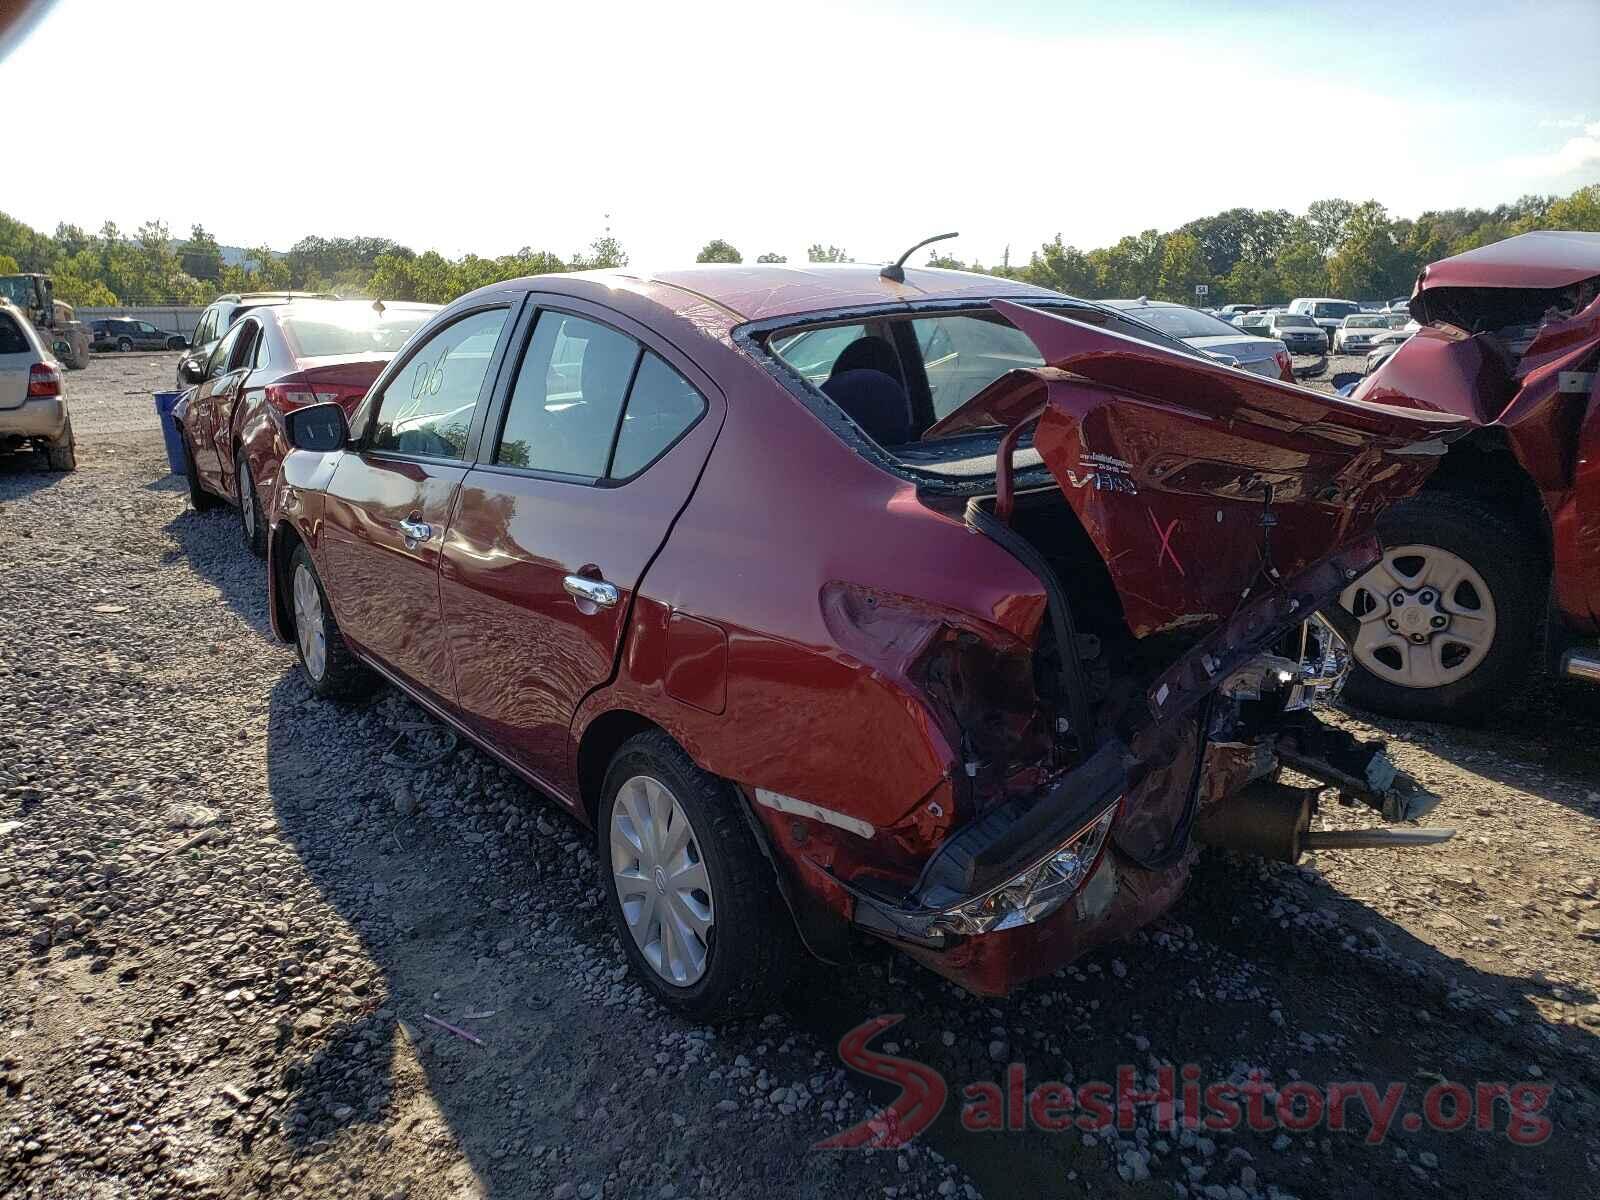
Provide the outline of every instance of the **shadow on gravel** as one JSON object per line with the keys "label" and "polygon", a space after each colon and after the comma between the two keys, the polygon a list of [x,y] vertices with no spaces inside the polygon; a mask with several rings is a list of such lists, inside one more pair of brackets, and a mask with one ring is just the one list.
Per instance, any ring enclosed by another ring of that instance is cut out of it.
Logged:
{"label": "shadow on gravel", "polygon": [[[882,1189],[881,1156],[807,1148],[849,1122],[821,1115],[752,1120],[747,1098],[725,1111],[714,1097],[736,1093],[701,1076],[737,1056],[778,1069],[773,1045],[802,1032],[798,1066],[783,1062],[783,1082],[832,1073],[843,1034],[878,1014],[906,1014],[875,1046],[931,1066],[949,1083],[949,1101],[919,1142],[961,1166],[990,1197],[1061,1195],[1068,1184],[1121,1195],[1171,1194],[1171,1183],[1257,1194],[1269,1184],[1302,1196],[1456,1194],[1565,1197],[1585,1192],[1600,1109],[1600,1044],[1578,1025],[1555,1034],[1528,997],[1549,993],[1540,980],[1477,971],[1338,892],[1314,871],[1204,854],[1187,895],[1167,921],[1001,1001],[971,997],[897,955],[839,969],[816,965],[794,992],[785,1019],[722,1028],[703,1060],[683,1057],[693,1028],[621,993],[630,986],[595,892],[588,834],[470,748],[407,783],[423,810],[402,819],[380,760],[398,725],[420,714],[389,692],[360,709],[318,702],[291,673],[271,693],[268,774],[281,832],[382,975],[363,1011],[341,1017],[329,1043],[287,1075],[289,1137],[307,1157],[352,1123],[398,1155],[454,1143],[467,1158],[485,1195],[510,1196],[621,1170],[625,1195],[655,1195],[666,1181],[689,1195],[695,1164],[738,1162],[743,1195],[853,1195]],[[1047,1080],[1117,1085],[1120,1068],[1148,1071],[1159,1062],[1198,1067],[1203,1087],[1261,1068],[1272,1083],[1405,1085],[1394,1122],[1377,1145],[1359,1103],[1348,1104],[1345,1130],[1152,1131],[1105,1134],[967,1131],[961,1123],[964,1086],[986,1081],[1006,1089],[1006,1063],[1021,1063],[1028,1090]],[[1536,1147],[1512,1143],[1506,1101],[1493,1105],[1490,1131],[1437,1132],[1421,1122],[1424,1092],[1442,1081],[1560,1088],[1530,1121],[1551,1120],[1550,1136]],[[899,1091],[851,1073],[844,1082],[881,1105]],[[426,1012],[475,1032],[481,1048],[424,1022]],[[300,952],[314,963],[330,951],[311,943]]]}
{"label": "shadow on gravel", "polygon": [[228,605],[247,622],[256,633],[273,641],[268,612],[264,562],[250,554],[243,544],[238,513],[232,506],[224,505],[202,514],[187,507],[164,527],[178,545],[167,557],[186,559],[199,575],[215,585]]}
{"label": "shadow on gravel", "polygon": [[0,450],[0,502],[19,500],[35,492],[54,485],[65,477],[64,473],[49,471],[43,454],[30,449],[17,451]]}
{"label": "shadow on gravel", "polygon": [[1473,725],[1450,725],[1389,719],[1351,707],[1350,713],[1391,737],[1432,747],[1436,753],[1485,778],[1540,797],[1600,820],[1600,694],[1594,687],[1575,681],[1542,676],[1531,679],[1495,713]]}
{"label": "shadow on gravel", "polygon": [[155,492],[182,493],[187,491],[187,482],[181,475],[169,474],[145,485],[143,490]]}

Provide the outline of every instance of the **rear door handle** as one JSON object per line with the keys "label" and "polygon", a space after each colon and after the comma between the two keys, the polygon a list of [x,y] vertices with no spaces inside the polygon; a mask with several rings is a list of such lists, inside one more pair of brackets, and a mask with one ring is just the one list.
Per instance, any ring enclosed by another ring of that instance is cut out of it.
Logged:
{"label": "rear door handle", "polygon": [[615,606],[619,598],[619,591],[614,584],[577,575],[569,575],[564,577],[563,584],[565,591],[576,599],[582,601],[587,601],[599,607],[608,608]]}
{"label": "rear door handle", "polygon": [[414,550],[418,544],[430,540],[433,532],[431,524],[418,520],[408,518],[401,520],[398,524],[404,536],[406,547]]}

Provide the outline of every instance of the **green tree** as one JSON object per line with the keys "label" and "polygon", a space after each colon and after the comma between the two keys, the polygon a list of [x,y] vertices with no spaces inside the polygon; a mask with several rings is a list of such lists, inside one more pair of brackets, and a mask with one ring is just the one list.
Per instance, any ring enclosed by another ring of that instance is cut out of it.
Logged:
{"label": "green tree", "polygon": [[0,275],[21,273],[21,268],[17,260],[9,254],[0,254]]}
{"label": "green tree", "polygon": [[1355,207],[1344,224],[1344,235],[1338,250],[1327,263],[1331,294],[1351,298],[1381,298],[1393,296],[1410,287],[1419,267],[1395,236],[1394,226],[1383,205],[1372,199]]}
{"label": "green tree", "polygon": [[573,270],[616,268],[627,266],[629,259],[619,240],[607,233],[591,241],[588,253],[580,252],[574,254],[571,261]]}
{"label": "green tree", "polygon": [[815,243],[808,247],[807,255],[809,263],[842,263],[851,261],[845,251],[838,247],[831,245],[825,247],[820,243]]}
{"label": "green tree", "polygon": [[710,241],[701,249],[696,258],[696,263],[740,264],[743,260],[741,254],[732,244],[723,239],[718,238]]}
{"label": "green tree", "polygon": [[759,255],[756,262],[766,264],[778,264],[787,263],[787,257],[783,255],[771,252]]}
{"label": "green tree", "polygon": [[1309,206],[1301,224],[1300,233],[1325,257],[1332,254],[1341,243],[1345,235],[1346,226],[1355,211],[1355,204],[1341,199],[1315,201]]}
{"label": "green tree", "polygon": [[1211,284],[1212,277],[1199,241],[1193,234],[1176,232],[1168,235],[1164,240],[1156,293],[1163,298],[1187,304],[1195,303],[1195,286]]}
{"label": "green tree", "polygon": [[1326,295],[1329,289],[1327,263],[1319,247],[1305,235],[1301,234],[1293,237],[1281,247],[1274,261],[1274,268],[1284,294],[1289,297],[1317,296]]}
{"label": "green tree", "polygon": [[1600,182],[1577,190],[1567,197],[1552,201],[1544,217],[1544,228],[1583,231],[1600,231]]}
{"label": "green tree", "polygon": [[179,246],[179,258],[182,270],[188,275],[198,280],[215,281],[220,280],[223,263],[220,247],[215,238],[200,225],[196,224],[191,227],[190,237]]}
{"label": "green tree", "polygon": [[1247,303],[1275,303],[1288,299],[1270,259],[1241,258],[1220,284],[1228,302]]}
{"label": "green tree", "polygon": [[1087,255],[1074,246],[1064,243],[1061,233],[1057,233],[1052,241],[1043,244],[1040,249],[1032,254],[1027,265],[1017,273],[1023,281],[1072,295],[1087,297],[1098,295],[1096,272]]}

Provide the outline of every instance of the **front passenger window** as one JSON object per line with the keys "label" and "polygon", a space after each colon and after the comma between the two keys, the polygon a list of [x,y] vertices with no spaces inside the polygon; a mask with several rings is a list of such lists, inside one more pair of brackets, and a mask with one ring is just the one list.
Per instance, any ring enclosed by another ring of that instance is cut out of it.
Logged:
{"label": "front passenger window", "polygon": [[474,313],[439,330],[420,346],[402,371],[388,383],[378,403],[377,422],[370,448],[377,451],[456,459],[464,458],[473,418],[487,373],[509,310],[500,308]]}

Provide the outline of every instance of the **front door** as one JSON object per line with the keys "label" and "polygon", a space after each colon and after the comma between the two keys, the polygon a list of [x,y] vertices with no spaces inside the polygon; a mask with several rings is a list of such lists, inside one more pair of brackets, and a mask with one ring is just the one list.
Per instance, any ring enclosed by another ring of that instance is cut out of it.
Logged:
{"label": "front door", "polygon": [[357,648],[446,708],[454,707],[455,689],[449,650],[440,622],[438,563],[457,489],[466,474],[482,400],[489,392],[509,309],[501,306],[476,310],[435,331],[411,353],[370,402],[372,416],[354,451],[343,455],[326,490],[322,542],[328,566],[323,575],[336,621]]}
{"label": "front door", "polygon": [[636,589],[679,512],[687,502],[721,423],[722,405],[710,383],[672,349],[647,342],[648,334],[610,311],[562,297],[561,308],[540,308],[533,318],[516,376],[496,409],[446,535],[441,571],[442,603],[456,665],[460,708],[471,725],[534,774],[567,791],[570,722],[582,697],[611,677]]}
{"label": "front door", "polygon": [[245,335],[246,327],[240,324],[218,343],[207,361],[205,379],[198,385],[189,405],[189,428],[197,472],[218,493],[231,494],[229,483],[229,464],[218,451],[217,424],[219,407],[231,410],[231,400],[248,369],[235,353]]}

